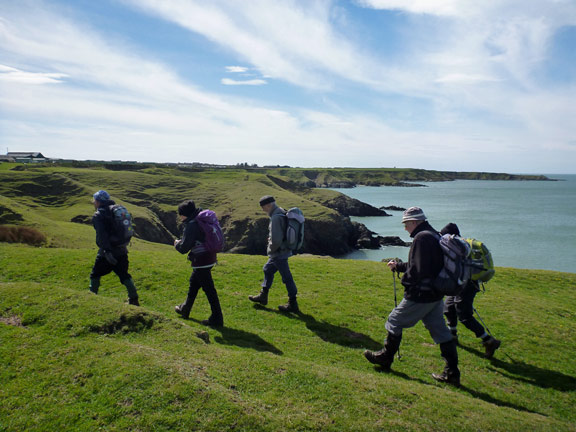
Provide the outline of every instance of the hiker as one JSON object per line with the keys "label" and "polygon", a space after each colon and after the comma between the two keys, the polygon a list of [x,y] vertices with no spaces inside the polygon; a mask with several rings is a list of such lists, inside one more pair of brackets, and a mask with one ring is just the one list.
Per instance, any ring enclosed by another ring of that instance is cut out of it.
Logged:
{"label": "hiker", "polygon": [[[112,207],[116,204],[105,190],[100,190],[93,195],[93,204],[96,211],[91,219],[96,232],[96,243],[99,248],[98,252],[90,277],[90,291],[97,295],[99,289],[101,277],[108,274],[113,271],[119,278],[121,283],[127,288],[128,296],[128,303],[136,306],[140,306],[137,291],[131,276],[128,272],[129,265],[127,245],[130,241],[120,234],[115,228]],[[132,229],[130,221],[128,221],[130,229]]]}
{"label": "hiker", "polygon": [[[479,283],[470,279],[458,296],[450,296],[446,297],[444,307],[444,314],[447,320],[448,326],[457,344],[458,342],[457,325],[459,321],[467,328],[475,334],[477,338],[480,338],[485,349],[485,358],[491,359],[495,352],[501,345],[501,341],[488,334],[482,324],[476,320],[473,314],[474,310],[473,303],[476,295],[480,290]],[[441,234],[452,234],[460,236],[460,232],[458,226],[453,223],[449,223],[441,230]]]}
{"label": "hiker", "polygon": [[202,324],[214,327],[223,327],[223,317],[218,295],[214,285],[211,272],[213,267],[217,264],[217,253],[206,250],[205,245],[206,235],[196,219],[202,209],[197,208],[193,200],[185,200],[178,207],[178,213],[180,220],[184,225],[183,237],[174,241],[174,248],[182,254],[187,253],[193,270],[189,280],[189,290],[185,302],[175,307],[175,312],[184,318],[188,319],[200,287],[205,293],[211,308],[211,314],[208,319],[201,321]]}
{"label": "hiker", "polygon": [[268,292],[272,285],[275,273],[279,272],[286,287],[288,294],[288,304],[277,306],[280,311],[287,312],[300,313],[297,301],[297,288],[289,267],[288,259],[292,254],[292,250],[287,247],[285,239],[286,226],[287,222],[285,217],[286,211],[276,204],[274,197],[268,195],[262,197],[259,201],[261,208],[270,218],[267,250],[268,260],[263,268],[264,275],[264,279],[261,285],[261,292],[257,295],[250,295],[249,299],[254,302],[263,305],[268,304]]}
{"label": "hiker", "polygon": [[430,284],[443,267],[443,253],[439,244],[439,234],[427,221],[424,212],[418,207],[412,207],[403,212],[402,222],[413,240],[410,250],[407,263],[402,263],[391,260],[387,264],[390,269],[399,273],[404,273],[401,282],[404,287],[404,297],[389,315],[385,326],[388,332],[384,347],[379,351],[365,351],[364,355],[368,361],[381,366],[384,371],[390,371],[394,356],[399,349],[404,329],[412,327],[420,321],[425,325],[435,343],[439,344],[441,353],[446,363],[444,370],[441,374],[431,374],[438,381],[460,386],[460,372],[458,368],[457,346],[443,318],[443,307],[442,294],[436,293]]}

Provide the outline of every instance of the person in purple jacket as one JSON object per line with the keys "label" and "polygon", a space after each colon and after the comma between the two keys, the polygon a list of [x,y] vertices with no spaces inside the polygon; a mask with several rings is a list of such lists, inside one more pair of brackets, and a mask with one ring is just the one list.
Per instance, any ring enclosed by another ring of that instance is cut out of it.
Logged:
{"label": "person in purple jacket", "polygon": [[188,319],[199,289],[202,288],[205,293],[211,308],[211,315],[207,320],[203,320],[202,324],[214,327],[219,327],[223,326],[223,317],[218,295],[214,285],[211,272],[213,267],[217,264],[217,253],[206,251],[203,245],[205,238],[204,232],[195,219],[202,209],[196,207],[194,201],[190,200],[186,200],[178,206],[178,215],[184,226],[183,238],[175,240],[174,245],[177,251],[183,254],[187,253],[193,269],[189,282],[189,289],[187,297],[184,303],[175,306],[176,313],[180,314],[183,318]]}

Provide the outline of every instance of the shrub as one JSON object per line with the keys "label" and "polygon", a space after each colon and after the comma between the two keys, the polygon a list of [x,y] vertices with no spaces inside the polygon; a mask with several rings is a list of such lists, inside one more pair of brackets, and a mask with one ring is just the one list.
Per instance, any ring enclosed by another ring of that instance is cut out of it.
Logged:
{"label": "shrub", "polygon": [[0,242],[17,243],[23,243],[35,246],[39,246],[46,243],[46,236],[34,228],[28,227],[0,226]]}

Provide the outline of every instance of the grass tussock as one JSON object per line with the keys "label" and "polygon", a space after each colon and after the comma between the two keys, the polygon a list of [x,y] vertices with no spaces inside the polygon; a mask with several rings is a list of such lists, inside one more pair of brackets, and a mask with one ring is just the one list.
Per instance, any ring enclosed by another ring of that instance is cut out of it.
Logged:
{"label": "grass tussock", "polygon": [[22,226],[0,226],[0,242],[15,243],[21,243],[36,246],[41,246],[47,243],[47,237],[42,233],[34,228]]}

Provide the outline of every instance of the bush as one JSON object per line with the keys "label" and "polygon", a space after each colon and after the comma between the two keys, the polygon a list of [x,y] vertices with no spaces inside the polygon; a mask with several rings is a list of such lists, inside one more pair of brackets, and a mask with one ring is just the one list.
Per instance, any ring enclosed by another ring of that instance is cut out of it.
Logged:
{"label": "bush", "polygon": [[0,242],[17,243],[23,243],[35,246],[39,246],[46,243],[46,236],[34,228],[27,227],[0,226]]}

